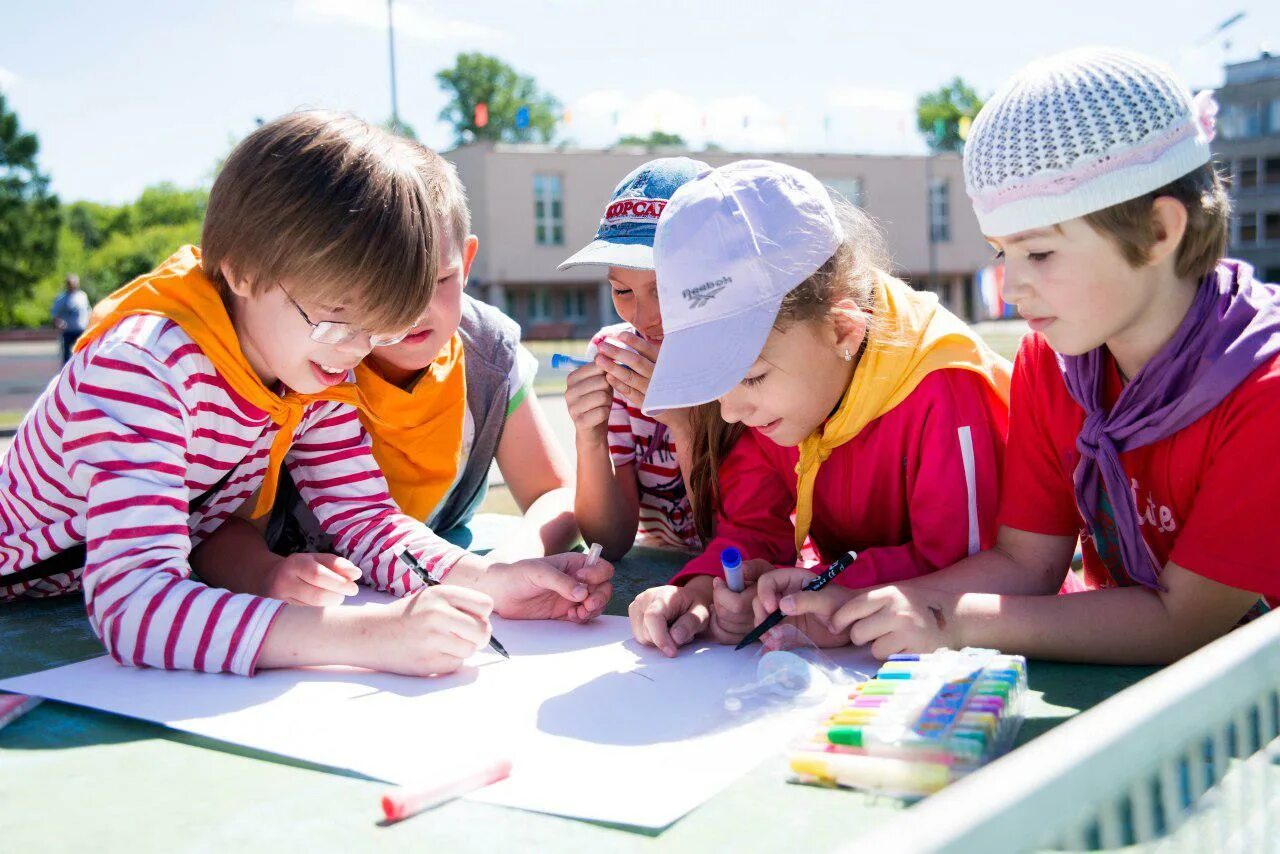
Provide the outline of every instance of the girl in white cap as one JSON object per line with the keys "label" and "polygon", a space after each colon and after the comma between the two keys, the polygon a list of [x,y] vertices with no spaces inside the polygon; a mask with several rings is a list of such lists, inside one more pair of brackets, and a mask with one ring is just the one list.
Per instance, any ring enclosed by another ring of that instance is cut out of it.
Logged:
{"label": "girl in white cap", "polygon": [[[982,229],[1006,263],[1004,300],[1016,304],[1033,329],[1018,354],[997,547],[922,580],[876,589],[853,599],[834,614],[834,626],[879,655],[964,645],[992,647],[1039,657],[1114,663],[1157,663],[1179,658],[1280,598],[1274,514],[1280,498],[1274,427],[1280,420],[1280,289],[1255,280],[1248,264],[1224,259],[1230,204],[1209,157],[1215,107],[1208,95],[1193,96],[1165,65],[1137,54],[1089,48],[1053,57],[1023,69],[988,102],[974,123],[965,151],[966,184]],[[824,612],[827,603],[800,594],[782,600],[784,612]],[[1083,541],[1084,569],[1078,577],[1067,570],[1078,538]]]}
{"label": "girl in white cap", "polygon": [[[830,194],[811,174],[779,163],[744,160],[704,174],[675,192],[658,226],[654,257],[666,336],[644,398],[646,413],[718,401],[722,419],[746,429],[719,466],[712,488],[696,490],[694,502],[718,494],[714,539],[668,584],[642,592],[629,609],[636,638],[670,655],[706,629],[719,642],[736,642],[752,627],[756,586],[737,594],[725,584],[720,553],[731,545],[752,560],[743,566],[749,583],[765,572],[802,584],[815,575],[795,566],[808,539],[823,564],[854,548],[861,557],[822,594],[838,606],[862,587],[923,575],[994,543],[999,466],[1007,418],[1008,365],[930,294],[918,292],[887,274],[878,257],[878,239],[865,216],[849,205],[839,215]],[[820,644],[848,643],[816,623],[805,628]]]}

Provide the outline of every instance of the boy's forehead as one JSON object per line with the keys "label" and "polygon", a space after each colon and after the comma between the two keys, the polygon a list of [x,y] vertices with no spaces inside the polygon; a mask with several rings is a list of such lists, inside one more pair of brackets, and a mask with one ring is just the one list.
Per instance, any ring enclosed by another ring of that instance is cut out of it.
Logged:
{"label": "boy's forehead", "polygon": [[990,236],[986,239],[990,242],[1005,245],[1015,245],[1039,239],[1064,236],[1063,224],[1057,224],[1050,226],[1026,230],[1009,235],[999,236]]}

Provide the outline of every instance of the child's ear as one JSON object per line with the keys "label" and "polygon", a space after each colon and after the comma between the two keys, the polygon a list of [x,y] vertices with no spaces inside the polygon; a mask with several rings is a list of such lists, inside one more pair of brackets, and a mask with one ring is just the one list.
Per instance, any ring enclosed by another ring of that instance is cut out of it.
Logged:
{"label": "child's ear", "polygon": [[839,355],[846,350],[856,354],[861,348],[866,335],[868,316],[853,300],[842,300],[831,309],[829,315],[835,336],[834,344]]}
{"label": "child's ear", "polygon": [[462,276],[464,288],[469,278],[470,270],[478,252],[478,237],[473,234],[467,236],[463,246],[462,259]]}
{"label": "child's ear", "polygon": [[251,288],[248,283],[244,278],[237,276],[228,261],[223,261],[219,267],[220,272],[230,291],[239,297],[244,298],[251,296]]}
{"label": "child's ear", "polygon": [[1154,265],[1175,254],[1186,232],[1188,221],[1187,209],[1183,203],[1170,196],[1159,196],[1152,202],[1152,234],[1154,241],[1148,251],[1148,263]]}

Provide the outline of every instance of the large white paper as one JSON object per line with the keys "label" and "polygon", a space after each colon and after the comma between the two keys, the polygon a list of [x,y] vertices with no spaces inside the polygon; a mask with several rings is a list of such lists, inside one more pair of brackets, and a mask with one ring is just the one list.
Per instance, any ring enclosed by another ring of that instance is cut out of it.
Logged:
{"label": "large white paper", "polygon": [[[0,689],[31,694],[147,720],[212,738],[406,784],[474,765],[479,757],[507,757],[514,763],[510,779],[472,794],[472,799],[554,814],[647,827],[665,827],[780,749],[799,732],[801,715],[813,716],[813,709],[740,718],[723,710],[724,690],[753,681],[759,653],[715,645],[687,648],[674,661],[633,641],[626,618],[603,617],[587,625],[494,620],[494,630],[513,657],[508,662],[485,650],[453,676],[419,679],[344,668],[309,668],[261,672],[253,678],[121,667],[104,657],[0,682]],[[852,673],[871,674],[877,665],[865,651],[849,649],[832,656]],[[378,595],[364,593],[359,602],[378,601]]]}

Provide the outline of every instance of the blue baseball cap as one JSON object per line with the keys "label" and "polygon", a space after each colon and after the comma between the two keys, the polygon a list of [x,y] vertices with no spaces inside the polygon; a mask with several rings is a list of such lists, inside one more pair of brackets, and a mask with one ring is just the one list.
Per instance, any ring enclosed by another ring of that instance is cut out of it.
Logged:
{"label": "blue baseball cap", "polygon": [[671,157],[652,160],[635,169],[618,184],[611,197],[593,241],[559,265],[560,270],[583,265],[600,265],[642,270],[654,270],[653,245],[659,218],[669,199],[681,186],[710,170],[709,164],[686,157]]}

